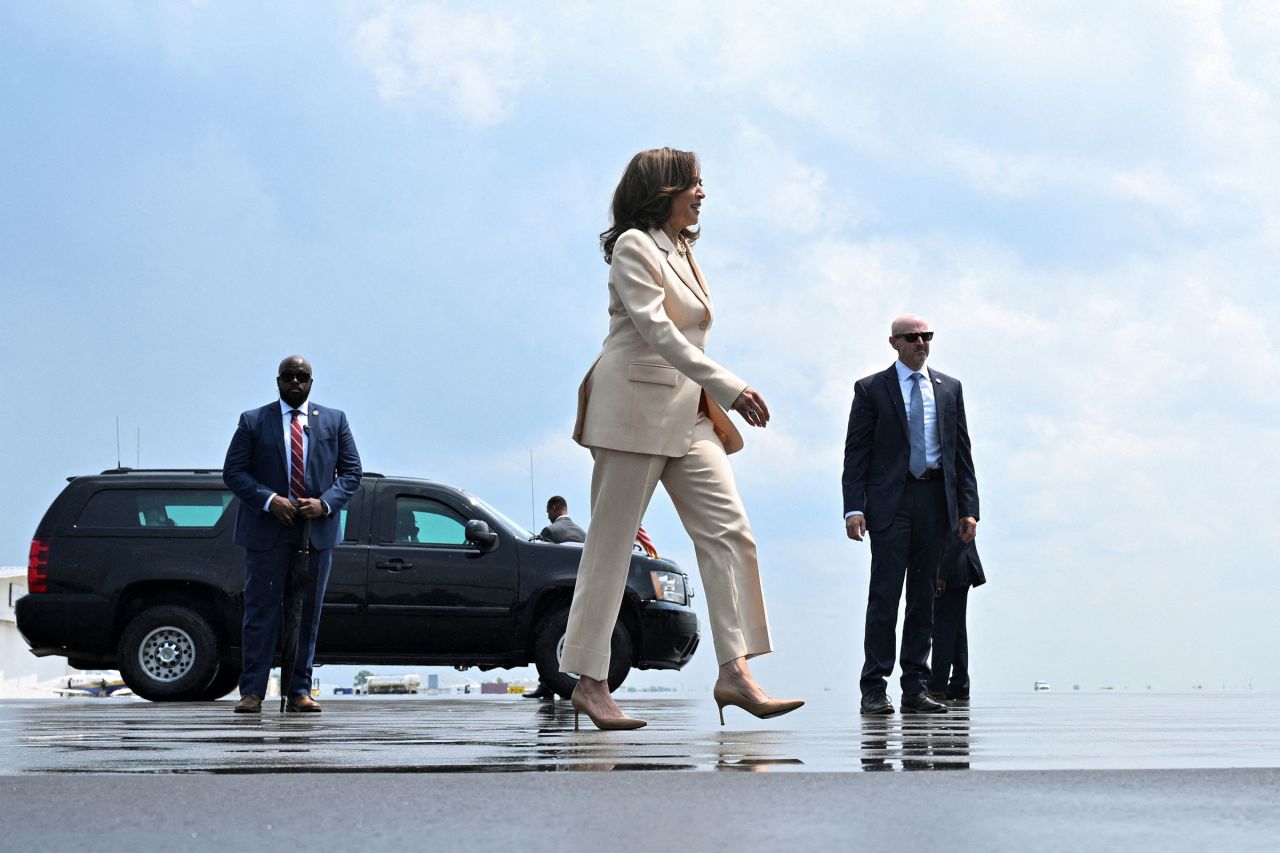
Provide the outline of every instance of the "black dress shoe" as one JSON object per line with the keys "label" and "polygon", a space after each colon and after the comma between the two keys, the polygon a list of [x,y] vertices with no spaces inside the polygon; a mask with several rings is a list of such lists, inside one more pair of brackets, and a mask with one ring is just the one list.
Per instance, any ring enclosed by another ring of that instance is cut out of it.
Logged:
{"label": "black dress shoe", "polygon": [[926,691],[926,695],[931,699],[937,702],[943,702],[951,697],[947,695],[943,692],[930,689]]}
{"label": "black dress shoe", "polygon": [[968,702],[970,698],[970,693],[966,691],[964,692],[948,692],[946,695],[946,699],[951,701]]}
{"label": "black dress shoe", "polygon": [[864,695],[861,700],[860,711],[862,715],[886,715],[894,713],[894,709],[890,701],[885,692],[872,692]]}
{"label": "black dress shoe", "polygon": [[903,695],[901,714],[942,714],[947,713],[947,707],[931,698],[924,692],[910,696]]}
{"label": "black dress shoe", "polygon": [[553,700],[557,697],[553,688],[544,682],[539,682],[538,686],[535,690],[523,693],[524,698]]}

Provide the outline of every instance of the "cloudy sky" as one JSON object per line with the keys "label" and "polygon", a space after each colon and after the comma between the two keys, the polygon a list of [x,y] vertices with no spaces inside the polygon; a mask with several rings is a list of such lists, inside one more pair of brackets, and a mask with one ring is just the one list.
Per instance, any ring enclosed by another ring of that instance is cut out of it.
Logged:
{"label": "cloudy sky", "polygon": [[[597,247],[613,186],[634,151],[663,144],[699,152],[708,191],[698,255],[718,306],[709,352],[764,393],[775,418],[733,461],[760,543],[777,650],[754,668],[775,693],[853,686],[859,668],[869,549],[843,538],[839,478],[853,380],[889,365],[888,320],[910,309],[937,328],[932,365],[964,381],[983,509],[978,542],[992,582],[971,597],[971,646],[977,689],[1026,690],[1036,678],[1086,688],[1277,687],[1279,408],[1266,383],[1277,370],[1275,272],[1280,266],[1280,13],[1275,2],[988,3],[695,3],[663,7],[606,3],[44,3],[0,7],[0,435],[0,564],[23,564],[34,525],[67,476],[114,466],[118,416],[126,465],[219,466],[239,411],[271,400],[279,357],[300,350],[316,365],[315,400],[347,410],[368,470],[437,478],[473,489],[521,520],[530,518],[530,451],[537,501],[559,491],[585,521],[590,459],[570,438],[576,387],[606,332],[606,269]],[[661,492],[645,521],[661,551],[693,570],[692,548]],[[683,673],[641,673],[633,683],[709,687],[715,661],[701,653]]]}

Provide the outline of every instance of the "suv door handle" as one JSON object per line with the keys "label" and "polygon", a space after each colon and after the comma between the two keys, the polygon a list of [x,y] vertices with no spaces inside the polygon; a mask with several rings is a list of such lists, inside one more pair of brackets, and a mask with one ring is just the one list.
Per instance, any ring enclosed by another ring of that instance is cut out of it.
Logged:
{"label": "suv door handle", "polygon": [[395,572],[413,568],[413,563],[407,562],[399,558],[393,558],[393,559],[376,563],[375,567],[379,569]]}

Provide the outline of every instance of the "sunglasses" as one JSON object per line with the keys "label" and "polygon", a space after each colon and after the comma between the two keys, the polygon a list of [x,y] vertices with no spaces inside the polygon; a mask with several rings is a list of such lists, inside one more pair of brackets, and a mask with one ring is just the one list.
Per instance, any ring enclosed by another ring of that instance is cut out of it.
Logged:
{"label": "sunglasses", "polygon": [[922,339],[927,342],[932,340],[935,333],[932,331],[924,332],[912,332],[899,334],[894,336],[911,343],[915,343]]}
{"label": "sunglasses", "polygon": [[286,372],[280,374],[278,378],[282,381],[287,382],[296,382],[304,384],[310,381],[312,377],[311,374],[304,372]]}

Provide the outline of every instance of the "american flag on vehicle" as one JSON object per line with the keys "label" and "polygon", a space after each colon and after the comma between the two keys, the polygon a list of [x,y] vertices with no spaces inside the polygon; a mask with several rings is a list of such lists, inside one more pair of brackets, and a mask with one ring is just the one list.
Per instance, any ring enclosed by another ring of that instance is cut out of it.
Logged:
{"label": "american flag on vehicle", "polygon": [[654,544],[642,525],[640,525],[636,535],[636,541],[650,558],[658,559],[658,553]]}

